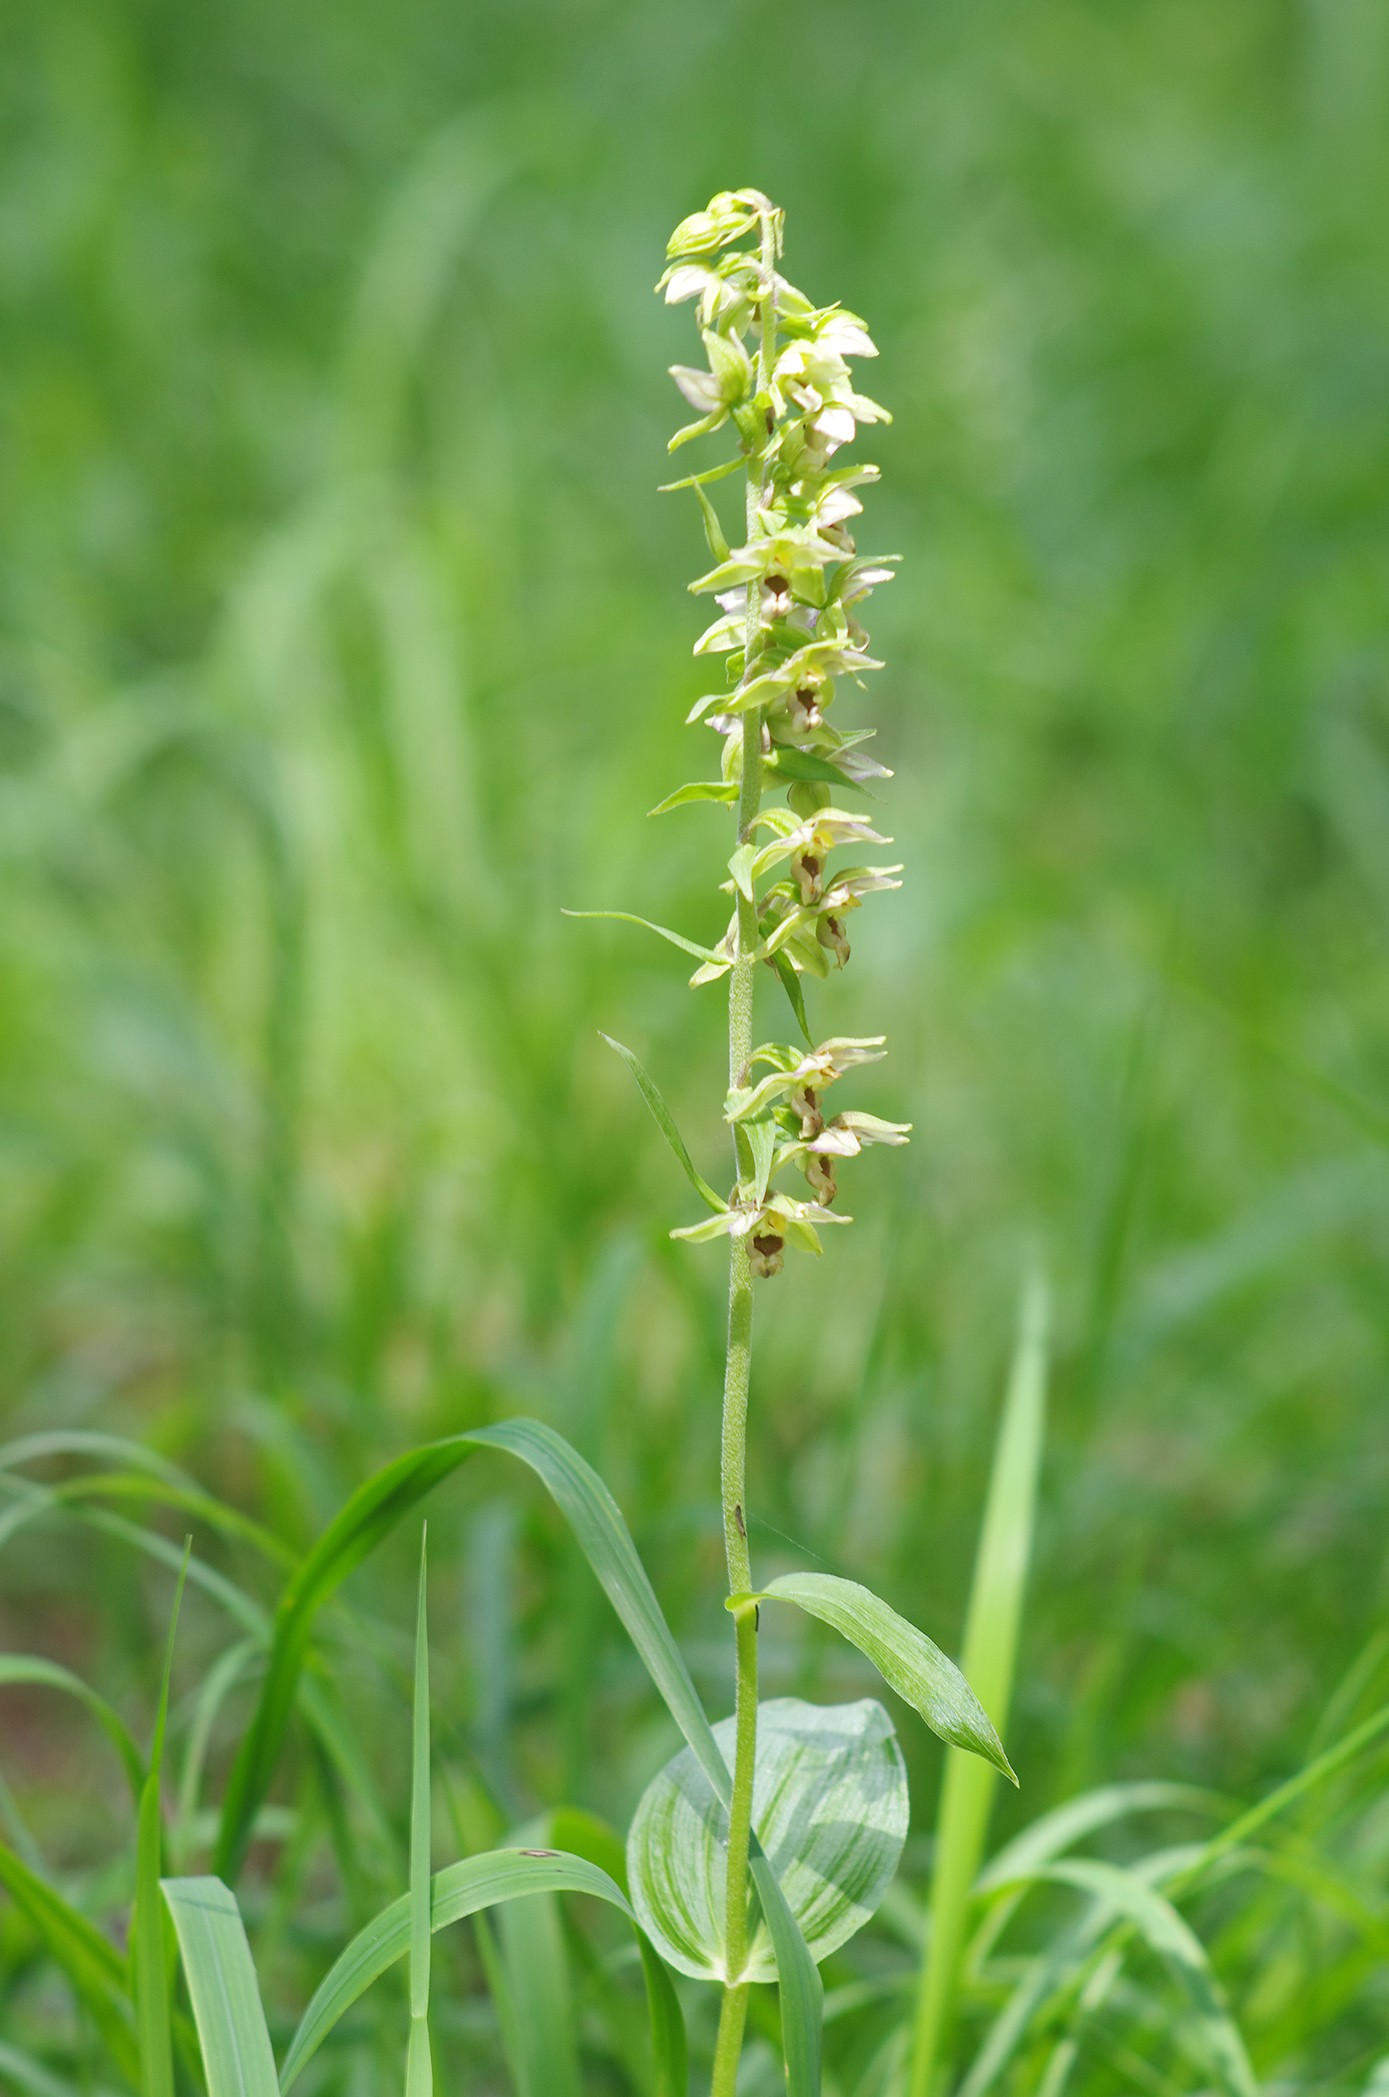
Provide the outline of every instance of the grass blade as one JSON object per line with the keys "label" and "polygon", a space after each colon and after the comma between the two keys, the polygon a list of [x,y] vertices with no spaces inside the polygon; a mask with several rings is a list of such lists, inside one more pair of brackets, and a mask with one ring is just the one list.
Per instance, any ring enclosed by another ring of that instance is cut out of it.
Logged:
{"label": "grass blade", "polygon": [[[634,1924],[645,1980],[653,2073],[651,2097],[688,2097],[688,2043],[682,2008],[668,1969],[643,1930]],[[596,1816],[578,1808],[564,1807],[545,1815],[538,1824],[545,1842],[584,1858],[606,1871],[624,1893],[628,1893],[625,1844],[615,1830]]]}
{"label": "grass blade", "polygon": [[558,1901],[552,1893],[506,1903],[498,1917],[502,1962],[512,2019],[510,2062],[519,2097],[581,2097],[581,2080],[574,2024],[573,1994]]}
{"label": "grass blade", "polygon": [[[586,1894],[610,1902],[632,1920],[632,1912],[624,1894],[605,1872],[581,1858],[550,1850],[499,1850],[463,1860],[432,1877],[430,1930],[434,1931],[497,1904],[537,1893],[566,1891]],[[375,1979],[409,1951],[411,1939],[411,1901],[405,1894],[376,1916],[346,1948],[315,1993],[297,2029],[280,2073],[280,2091],[287,2091],[337,2021]]]}
{"label": "grass blade", "polygon": [[138,1804],[144,1789],[146,1773],[144,1759],[130,1732],[114,1709],[80,1677],[60,1664],[39,1656],[0,1654],[0,1684],[23,1684],[53,1688],[73,1696],[86,1706],[108,1736],[120,1757],[134,1800]]}
{"label": "grass blade", "polygon": [[409,1984],[411,2018],[406,2075],[406,2097],[430,2097],[433,2082],[428,2025],[431,1949],[431,1797],[429,1668],[427,1622],[427,1524],[421,1538],[414,1686],[411,1818]]}
{"label": "grass blade", "polygon": [[622,1044],[600,1031],[600,1037],[620,1055],[632,1073],[651,1112],[672,1150],[681,1164],[691,1185],[714,1213],[726,1213],[728,1204],[720,1198],[698,1172],[660,1092],[636,1056]]}
{"label": "grass blade", "polygon": [[269,1660],[259,1703],[239,1748],[225,1794],[213,1869],[230,1882],[244,1861],[256,1812],[269,1790],[289,1719],[314,1619],[320,1606],[418,1501],[471,1454],[470,1436],[456,1436],[410,1451],[382,1469],[351,1496],[288,1582],[276,1612]]}
{"label": "grass blade", "polygon": [[148,1769],[138,1813],[136,1888],[130,1947],[143,2097],[174,2097],[169,1974],[166,1952],[165,1913],[160,1894],[163,1844],[161,1804],[161,1776],[175,1640],[192,1538],[186,1539],[184,1563],[175,1591]]}
{"label": "grass blade", "polygon": [[210,2097],[276,2097],[277,2087],[273,2056],[254,1967],[237,1903],[231,1890],[215,1876],[166,1879],[161,1884],[174,1925],[188,1983]]}
{"label": "grass blade", "polygon": [[66,1976],[119,2068],[133,2082],[138,2081],[139,2057],[133,2030],[133,2010],[126,1988],[125,1963],[104,1934],[6,1846],[0,1843],[0,1881]]}
{"label": "grass blade", "polygon": [[[1034,1275],[1024,1287],[1017,1339],[996,1449],[967,1617],[962,1665],[1000,1733],[1006,1728],[1031,1541],[1044,1424],[1048,1303],[1044,1284]],[[931,1893],[929,1949],[922,1968],[910,2084],[911,2097],[931,2097],[953,2014],[966,1907],[982,1855],[996,1782],[995,1771],[979,1758],[952,1747],[947,1756],[939,1813]]]}
{"label": "grass blade", "polygon": [[23,2090],[32,2093],[32,2097],[76,2097],[75,2087],[60,2080],[41,2064],[19,2049],[0,2039],[0,2073]]}
{"label": "grass blade", "polygon": [[786,1600],[833,1627],[870,1659],[888,1684],[911,1705],[937,1735],[969,1755],[979,1757],[1017,1784],[990,1719],[962,1673],[926,1636],[865,1586],[836,1576],[812,1573],[794,1573],[778,1578],[755,1596],[729,1599]]}
{"label": "grass blade", "polygon": [[1133,1872],[1094,1858],[1065,1859],[1045,1866],[1034,1876],[1086,1891],[1132,1922],[1152,1949],[1166,1961],[1187,1996],[1202,2044],[1222,2088],[1232,2097],[1258,2097],[1253,2072],[1241,2036],[1221,1998],[1203,1945],[1167,1899]]}

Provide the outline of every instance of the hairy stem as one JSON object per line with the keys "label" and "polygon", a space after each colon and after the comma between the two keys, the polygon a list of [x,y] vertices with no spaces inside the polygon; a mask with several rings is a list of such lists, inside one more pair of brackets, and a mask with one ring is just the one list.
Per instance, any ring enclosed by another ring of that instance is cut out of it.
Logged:
{"label": "hairy stem", "polygon": [[[734,2091],[746,2010],[747,1982],[738,1983],[747,1959],[748,1858],[756,1742],[757,1680],[757,1621],[755,1608],[736,1612],[735,1763],[728,1840],[725,1931],[729,1985],[725,1988],[713,2078],[714,2097]],[[725,1547],[730,1594],[746,1593],[752,1585],[746,1521],[746,1436],[753,1316],[751,1254],[747,1236],[731,1239],[729,1316],[723,1416],[721,1469]],[[754,961],[758,932],[756,907],[739,893],[737,946],[729,993],[729,1085],[742,1085],[753,1046]],[[741,784],[737,815],[739,843],[752,839],[762,793],[762,715],[755,707],[743,715]],[[776,258],[775,231],[771,218],[763,217],[761,259],[765,291],[759,312],[758,392],[766,391],[775,359],[775,302],[772,279]],[[765,440],[749,451],[746,492],[747,539],[764,536],[758,513],[764,486]],[[744,679],[754,676],[761,615],[760,586],[755,577],[747,586]],[[751,1160],[735,1137],[735,1170],[741,1182],[751,1170]]]}
{"label": "hairy stem", "polygon": [[712,2074],[711,2097],[734,2097],[750,1985],[745,1982],[737,1986],[727,1988],[723,1998]]}

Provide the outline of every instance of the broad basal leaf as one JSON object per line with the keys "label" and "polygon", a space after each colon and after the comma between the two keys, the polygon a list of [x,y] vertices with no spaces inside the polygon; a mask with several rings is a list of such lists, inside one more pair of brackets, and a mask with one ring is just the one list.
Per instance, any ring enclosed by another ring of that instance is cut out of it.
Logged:
{"label": "broad basal leaf", "polygon": [[[904,1766],[888,1714],[873,1699],[825,1709],[794,1699],[774,1699],[759,1705],[752,1825],[809,1948],[817,1963],[850,1937],[874,1912],[893,1877],[910,1815]],[[668,1962],[691,1976],[725,1980],[726,1811],[692,1751],[686,1748],[650,1784],[637,1809],[627,1845],[631,1896],[641,1923]],[[776,1978],[776,1965],[764,1923],[758,1923],[745,1976],[760,1981]],[[730,1770],[734,1759],[734,1719],[716,1724],[713,1735]]]}

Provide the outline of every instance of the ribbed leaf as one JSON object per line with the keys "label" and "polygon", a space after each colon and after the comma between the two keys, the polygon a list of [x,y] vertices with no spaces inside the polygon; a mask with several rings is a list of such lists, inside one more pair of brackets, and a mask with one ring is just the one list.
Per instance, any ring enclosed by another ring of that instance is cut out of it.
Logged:
{"label": "ribbed leaf", "polygon": [[235,1896],[221,1880],[211,1876],[169,1879],[162,1882],[180,1948],[203,2058],[209,2097],[278,2097],[274,2060],[251,1955]]}
{"label": "ribbed leaf", "polygon": [[[628,1900],[604,1871],[580,1858],[555,1851],[498,1850],[465,1860],[433,1875],[430,1930],[436,1931],[459,1919],[503,1902],[538,1893],[566,1891],[604,1899],[634,1919]],[[314,1995],[295,2034],[280,2074],[280,2091],[286,2092],[341,2016],[379,1975],[408,1951],[410,1943],[410,1899],[404,1894],[374,1918],[345,1949]]]}
{"label": "ribbed leaf", "polygon": [[988,1716],[959,1669],[925,1635],[864,1586],[829,1574],[797,1573],[782,1576],[747,1601],[787,1600],[835,1628],[870,1659],[891,1687],[912,1705],[938,1736],[979,1756],[1017,1782]]}
{"label": "ribbed leaf", "polygon": [[[909,1809],[904,1765],[887,1712],[872,1699],[825,1709],[794,1699],[773,1699],[759,1705],[752,1823],[813,1958],[820,1961],[857,1931],[875,1911],[894,1875],[907,1830]],[[689,1748],[668,1763],[643,1794],[628,1839],[628,1869],[633,1901],[642,1923],[669,1964],[694,1977],[726,1980],[725,1911],[728,1815]],[[745,1976],[758,1981],[775,1978],[776,1968],[765,1926],[757,1927]],[[735,1722],[730,1717],[713,1728],[730,1770],[735,1750]]]}

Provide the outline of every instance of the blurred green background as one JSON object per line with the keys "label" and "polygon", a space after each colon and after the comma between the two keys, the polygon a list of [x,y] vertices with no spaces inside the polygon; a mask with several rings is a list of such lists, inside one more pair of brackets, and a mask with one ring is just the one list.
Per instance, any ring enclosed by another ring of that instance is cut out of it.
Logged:
{"label": "blurred green background", "polygon": [[[409,1442],[518,1409],[552,1418],[610,1477],[716,1713],[730,1702],[715,1508],[722,1255],[668,1244],[690,1197],[601,1026],[648,1062],[707,1174],[721,1178],[722,1006],[634,927],[570,923],[560,907],[626,907],[709,938],[727,816],[643,811],[708,765],[713,739],[685,727],[704,547],[690,499],[656,494],[681,406],[664,368],[695,353],[689,315],[651,297],[669,227],[717,188],[755,182],[786,206],[791,279],[868,317],[883,354],[863,381],[897,416],[859,448],[884,468],[859,544],[905,557],[872,625],[890,668],[850,703],[898,774],[883,798],[908,885],[857,918],[853,966],[815,997],[815,1031],[889,1034],[855,1102],[916,1123],[912,1147],[845,1171],[855,1227],[760,1291],[751,1498],[761,1568],[823,1560],[956,1644],[1022,1267],[1040,1255],[1056,1288],[1058,1353],[1042,1518],[1012,1745],[1029,1814],[1088,1781],[1151,1771],[1246,1790],[1295,1764],[1340,1673],[1384,1614],[1389,1106],[1389,431],[1389,16],[1376,0],[935,0],[836,5],[266,0],[10,0],[0,89],[3,517],[0,521],[0,1329],[7,1429],[135,1432],[302,1541],[372,1466]],[[621,1817],[671,1741],[615,1625],[547,1511],[489,1458],[438,1497],[436,1693],[508,1813],[570,1795]],[[0,1557],[5,1643],[73,1660],[125,1698],[148,1692],[169,1594],[105,1537],[53,1521]],[[85,1735],[39,1706],[11,1731],[10,1785],[56,1852],[77,1851]],[[809,1627],[768,1636],[767,1689],[859,1695],[870,1676]],[[920,1826],[930,1826],[936,1749],[904,1724]],[[378,1613],[408,1625],[410,1541]]]}

